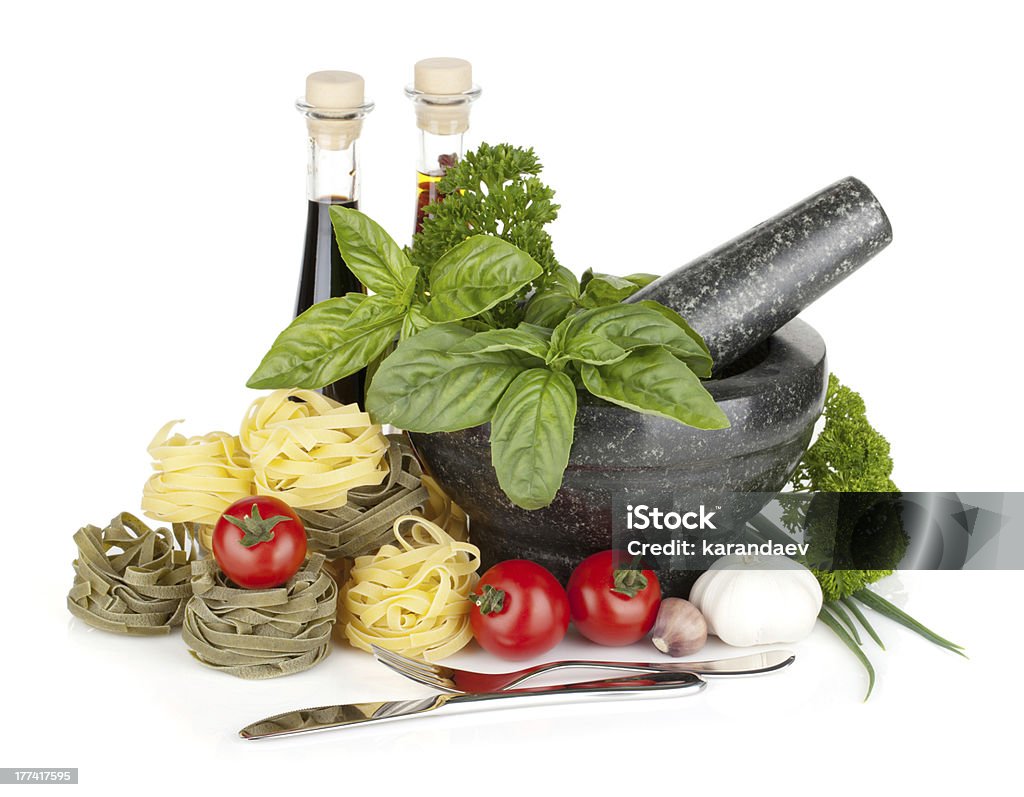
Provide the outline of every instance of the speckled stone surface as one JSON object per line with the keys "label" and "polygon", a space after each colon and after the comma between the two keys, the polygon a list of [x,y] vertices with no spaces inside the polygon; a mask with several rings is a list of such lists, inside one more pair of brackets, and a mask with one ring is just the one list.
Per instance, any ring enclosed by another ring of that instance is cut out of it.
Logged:
{"label": "speckled stone surface", "polygon": [[705,338],[718,370],[726,367],[799,314],[802,310],[873,257],[892,241],[892,229],[883,209],[869,189],[858,179],[848,176],[740,236],[652,283],[628,300],[654,299],[676,310]]}
{"label": "speckled stone surface", "polygon": [[[468,512],[472,522],[471,539],[481,548],[484,568],[508,558],[527,558],[542,563],[564,582],[576,564],[591,553],[612,547],[612,498],[629,499],[647,493],[772,492],[780,490],[806,447],[823,404],[827,380],[825,344],[808,324],[796,319],[717,378],[705,383],[733,424],[727,430],[699,431],[660,417],[645,415],[580,396],[574,443],[563,484],[551,506],[531,512],[512,505],[501,490],[490,462],[489,425],[453,433],[411,434],[416,450],[444,489]],[[691,572],[660,572],[666,593],[686,596],[694,576]],[[751,517],[761,506],[749,507]]]}

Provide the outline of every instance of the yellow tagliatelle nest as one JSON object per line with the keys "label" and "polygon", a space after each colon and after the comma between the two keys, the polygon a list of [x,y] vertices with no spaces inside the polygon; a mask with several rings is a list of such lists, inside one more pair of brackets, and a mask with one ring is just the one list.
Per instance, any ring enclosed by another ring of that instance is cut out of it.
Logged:
{"label": "yellow tagliatelle nest", "polygon": [[479,565],[479,549],[467,542],[455,540],[435,523],[414,515],[405,515],[395,521],[393,529],[397,544],[384,545],[376,555],[357,557],[341,597],[345,636],[354,647],[369,651],[371,644],[406,655],[433,661],[451,655],[466,645],[472,637],[469,618],[469,595],[476,581],[476,571]]}
{"label": "yellow tagliatelle nest", "polygon": [[467,541],[469,537],[469,520],[466,514],[441,488],[434,478],[427,474],[423,474],[421,478],[422,485],[428,490],[427,506],[423,510],[423,515],[441,527],[457,541]]}
{"label": "yellow tagliatelle nest", "polygon": [[242,449],[238,438],[222,431],[188,438],[180,434],[169,434],[181,420],[170,422],[159,430],[148,448],[155,472],[145,483],[141,507],[150,516],[167,522],[213,524],[230,504],[252,494],[253,473],[248,456]]}
{"label": "yellow tagliatelle nest", "polygon": [[276,391],[253,402],[241,426],[239,441],[252,462],[256,494],[274,496],[294,507],[322,510],[337,508],[346,504],[348,490],[355,487],[379,484],[386,475],[388,442],[378,425],[372,424],[368,414],[359,410],[357,404],[341,405],[313,391],[293,389]]}

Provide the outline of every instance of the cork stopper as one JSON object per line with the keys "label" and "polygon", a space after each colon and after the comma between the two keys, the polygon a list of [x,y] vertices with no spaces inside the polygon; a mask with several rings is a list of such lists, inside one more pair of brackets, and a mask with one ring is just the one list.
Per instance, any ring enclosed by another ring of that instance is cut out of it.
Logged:
{"label": "cork stopper", "polygon": [[445,57],[422,59],[414,65],[414,89],[426,94],[441,95],[461,94],[472,89],[472,65],[464,59]]}
{"label": "cork stopper", "polygon": [[414,65],[414,83],[405,92],[415,103],[418,126],[425,131],[441,135],[464,133],[468,129],[470,104],[480,96],[480,89],[473,84],[471,63],[462,59],[445,57],[423,59]]}
{"label": "cork stopper", "polygon": [[297,102],[297,107],[306,116],[309,133],[321,148],[335,150],[346,149],[361,133],[362,119],[374,108],[373,104],[364,98],[364,79],[356,73],[344,71],[317,71],[306,76],[306,95]]}
{"label": "cork stopper", "polygon": [[308,75],[306,79],[306,101],[312,106],[328,109],[343,109],[361,106],[364,100],[364,79],[358,74],[345,71],[318,71]]}

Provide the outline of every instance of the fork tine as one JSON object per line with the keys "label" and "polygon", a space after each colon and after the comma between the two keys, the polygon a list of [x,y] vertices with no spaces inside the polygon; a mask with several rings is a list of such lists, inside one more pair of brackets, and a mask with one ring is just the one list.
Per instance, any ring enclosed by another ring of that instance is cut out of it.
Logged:
{"label": "fork tine", "polygon": [[371,649],[376,658],[379,660],[385,659],[399,665],[403,666],[408,662],[412,662],[412,660],[406,657],[383,648],[376,645],[371,644]]}
{"label": "fork tine", "polygon": [[371,644],[371,648],[377,660],[388,666],[394,671],[419,683],[428,685],[443,691],[454,692],[459,691],[452,677],[453,671],[445,666],[411,658],[398,653]]}
{"label": "fork tine", "polygon": [[393,652],[372,646],[377,660],[397,672],[421,683],[426,683],[433,686],[442,686],[447,684],[447,680],[438,668],[425,662],[421,664],[414,660]]}
{"label": "fork tine", "polygon": [[385,659],[377,659],[380,663],[403,677],[430,688],[438,688],[438,683],[434,680],[430,679],[430,677],[422,675],[418,673],[401,669]]}
{"label": "fork tine", "polygon": [[413,670],[427,674],[441,676],[440,668],[436,665],[404,656],[395,652],[387,650],[371,644],[371,648],[378,660],[390,662],[404,670]]}

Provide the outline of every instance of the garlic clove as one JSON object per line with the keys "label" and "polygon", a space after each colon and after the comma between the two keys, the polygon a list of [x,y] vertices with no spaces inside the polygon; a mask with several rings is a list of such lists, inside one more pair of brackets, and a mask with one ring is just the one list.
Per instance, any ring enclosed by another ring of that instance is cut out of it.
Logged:
{"label": "garlic clove", "polygon": [[652,632],[652,642],[659,651],[673,657],[685,656],[700,650],[706,643],[708,631],[704,616],[692,603],[683,599],[670,597],[662,600]]}

